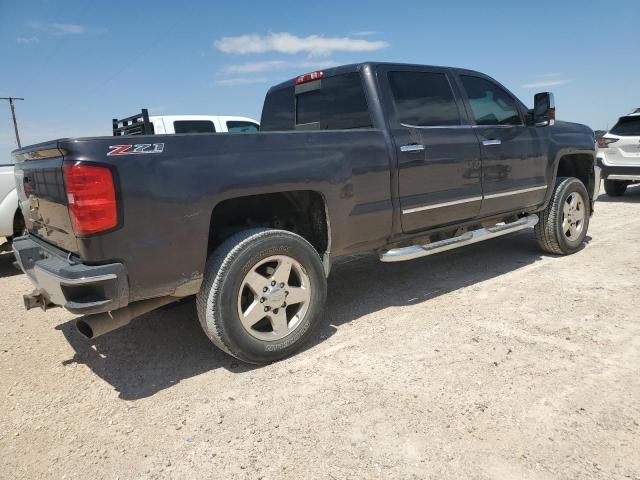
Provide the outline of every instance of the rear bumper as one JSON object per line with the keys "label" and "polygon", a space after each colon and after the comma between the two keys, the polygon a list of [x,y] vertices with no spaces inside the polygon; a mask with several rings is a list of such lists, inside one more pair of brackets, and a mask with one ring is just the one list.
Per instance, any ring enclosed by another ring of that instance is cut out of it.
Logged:
{"label": "rear bumper", "polygon": [[[14,238],[13,249],[18,264],[34,285],[36,289],[35,295],[45,300],[41,306],[46,307],[47,303],[61,306],[73,313],[80,314],[92,314],[116,310],[128,305],[128,283],[125,266],[117,263],[95,266],[73,263],[65,253],[31,236]],[[25,295],[25,306],[31,308],[28,303]]]}
{"label": "rear bumper", "polygon": [[619,166],[606,164],[602,156],[597,156],[597,164],[602,170],[601,174],[603,180],[639,181],[640,181],[640,165],[634,166]]}

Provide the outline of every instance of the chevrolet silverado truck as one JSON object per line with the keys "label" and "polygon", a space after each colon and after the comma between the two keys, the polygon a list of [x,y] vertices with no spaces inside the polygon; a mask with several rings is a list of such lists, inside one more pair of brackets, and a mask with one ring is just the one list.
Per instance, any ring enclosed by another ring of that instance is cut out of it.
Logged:
{"label": "chevrolet silverado truck", "polygon": [[531,110],[490,76],[466,69],[383,63],[361,63],[305,74],[270,88],[264,102],[260,132],[246,135],[188,134],[60,139],[14,151],[17,186],[29,234],[15,239],[13,246],[19,265],[35,285],[35,291],[25,296],[25,308],[59,306],[82,316],[77,322],[79,331],[90,338],[106,333],[157,307],[195,294],[201,328],[217,347],[246,362],[260,364],[278,360],[300,349],[321,322],[331,262],[338,257],[375,251],[384,263],[410,260],[532,227],[542,250],[561,256],[582,249],[599,183],[599,170],[595,164],[595,139],[591,129],[579,124],[556,121],[552,93],[537,93]]}

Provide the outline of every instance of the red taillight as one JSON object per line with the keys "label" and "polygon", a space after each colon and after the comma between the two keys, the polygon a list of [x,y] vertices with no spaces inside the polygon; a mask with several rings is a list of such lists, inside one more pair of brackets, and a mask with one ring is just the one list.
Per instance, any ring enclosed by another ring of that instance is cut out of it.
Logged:
{"label": "red taillight", "polygon": [[615,138],[611,138],[601,137],[597,139],[597,143],[599,148],[608,148],[609,144],[617,142],[620,139]]}
{"label": "red taillight", "polygon": [[118,222],[117,207],[114,183],[111,171],[105,167],[77,164],[64,164],[64,177],[69,209],[74,231],[78,235],[88,235],[108,230],[117,226]]}
{"label": "red taillight", "polygon": [[319,79],[321,79],[324,75],[323,71],[317,71],[313,72],[298,76],[295,81],[296,85],[308,82]]}

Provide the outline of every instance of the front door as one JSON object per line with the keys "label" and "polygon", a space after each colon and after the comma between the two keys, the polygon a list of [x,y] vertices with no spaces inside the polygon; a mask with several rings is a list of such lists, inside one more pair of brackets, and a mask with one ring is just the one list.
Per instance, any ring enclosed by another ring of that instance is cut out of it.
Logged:
{"label": "front door", "polygon": [[414,232],[475,218],[479,214],[482,198],[480,151],[478,140],[467,120],[464,108],[447,72],[443,69],[420,67],[406,67],[402,70],[382,68],[378,73],[380,82],[385,82],[391,94],[387,106],[390,131],[395,145],[398,165],[398,188],[402,213],[402,228],[404,232]]}
{"label": "front door", "polygon": [[484,198],[482,204],[480,215],[484,216],[513,211],[537,205],[543,202],[547,189],[546,180],[547,158],[545,149],[547,129],[536,128],[524,121],[522,107],[514,97],[492,80],[480,75],[463,74],[458,77],[482,152],[482,178]]}

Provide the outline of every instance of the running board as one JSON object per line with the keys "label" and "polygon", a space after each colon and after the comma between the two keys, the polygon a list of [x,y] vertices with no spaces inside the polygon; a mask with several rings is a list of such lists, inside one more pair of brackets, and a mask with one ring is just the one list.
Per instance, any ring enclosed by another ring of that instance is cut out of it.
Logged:
{"label": "running board", "polygon": [[515,222],[471,231],[459,236],[423,245],[416,245],[388,250],[380,255],[380,260],[384,262],[397,262],[409,260],[434,254],[457,248],[515,232],[536,225],[539,219],[537,215],[533,214],[522,218]]}

